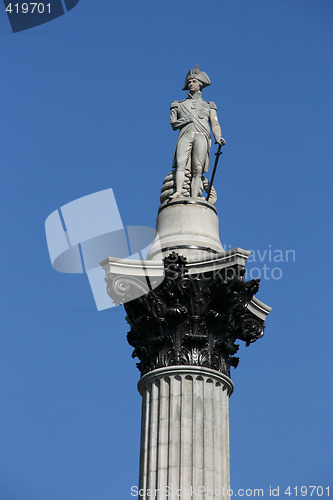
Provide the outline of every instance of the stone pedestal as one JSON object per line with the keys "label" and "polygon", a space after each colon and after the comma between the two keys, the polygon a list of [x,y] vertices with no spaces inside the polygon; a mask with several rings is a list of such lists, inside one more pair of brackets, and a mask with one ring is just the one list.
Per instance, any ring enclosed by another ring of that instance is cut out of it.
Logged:
{"label": "stone pedestal", "polygon": [[163,203],[159,209],[156,224],[156,237],[147,256],[147,260],[160,260],[174,251],[190,260],[201,260],[210,259],[215,255],[223,251],[219,235],[219,223],[215,207],[204,199],[181,198],[176,200]]}
{"label": "stone pedestal", "polygon": [[177,366],[154,370],[141,378],[138,385],[142,398],[142,415],[139,488],[143,493],[142,499],[147,500],[151,498],[158,500],[190,500],[195,497],[199,500],[227,499],[227,491],[230,487],[229,446],[229,397],[233,389],[233,384],[228,377],[214,370],[193,366],[183,367]]}

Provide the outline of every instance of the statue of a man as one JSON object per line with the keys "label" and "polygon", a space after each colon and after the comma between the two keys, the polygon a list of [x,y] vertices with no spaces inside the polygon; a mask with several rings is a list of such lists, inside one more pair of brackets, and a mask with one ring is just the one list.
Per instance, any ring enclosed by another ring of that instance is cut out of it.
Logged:
{"label": "statue of a man", "polygon": [[171,196],[174,198],[180,197],[185,178],[185,171],[188,167],[192,174],[191,187],[191,197],[199,197],[202,173],[208,171],[209,161],[209,151],[211,142],[210,137],[210,126],[216,143],[225,145],[225,141],[221,135],[221,130],[217,116],[217,109],[214,102],[207,102],[202,99],[201,94],[202,89],[211,84],[209,77],[196,66],[188,72],[183,89],[189,91],[188,97],[182,101],[173,101],[171,105],[170,122],[173,129],[175,130],[179,129],[179,135],[175,151],[174,162],[174,166],[176,169],[176,192]]}

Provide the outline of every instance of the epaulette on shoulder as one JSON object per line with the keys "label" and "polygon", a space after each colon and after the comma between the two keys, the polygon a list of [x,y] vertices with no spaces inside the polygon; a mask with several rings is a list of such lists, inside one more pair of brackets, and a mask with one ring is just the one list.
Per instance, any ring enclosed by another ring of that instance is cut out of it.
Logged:
{"label": "epaulette on shoulder", "polygon": [[178,107],[179,101],[176,100],[172,102],[170,106],[170,110],[171,109]]}
{"label": "epaulette on shoulder", "polygon": [[218,110],[217,109],[217,108],[216,104],[212,101],[208,103],[210,104],[209,105],[210,109]]}

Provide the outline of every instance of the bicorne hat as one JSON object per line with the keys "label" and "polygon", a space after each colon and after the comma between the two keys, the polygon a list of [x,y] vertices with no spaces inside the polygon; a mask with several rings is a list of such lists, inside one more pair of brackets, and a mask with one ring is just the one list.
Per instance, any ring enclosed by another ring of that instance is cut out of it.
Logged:
{"label": "bicorne hat", "polygon": [[196,65],[194,69],[192,69],[187,73],[184,85],[183,90],[188,90],[188,82],[190,79],[194,79],[194,78],[198,80],[202,83],[202,88],[211,85],[210,79],[206,73],[200,70],[198,65]]}

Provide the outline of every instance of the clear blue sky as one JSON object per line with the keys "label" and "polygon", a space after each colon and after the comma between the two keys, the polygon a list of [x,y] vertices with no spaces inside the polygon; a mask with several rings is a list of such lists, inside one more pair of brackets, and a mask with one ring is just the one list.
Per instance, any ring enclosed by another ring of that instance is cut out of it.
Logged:
{"label": "clear blue sky", "polygon": [[[0,336],[0,500],[109,500],[130,498],[130,486],[137,484],[139,455],[140,399],[136,386],[139,375],[126,340],[127,326],[121,307],[97,313],[86,277],[55,273],[50,264],[44,233],[45,218],[60,206],[82,196],[111,187],[114,191],[124,224],[154,226],[162,180],[170,169],[176,137],[169,124],[169,102],[186,97],[181,90],[186,72],[196,64],[209,74],[213,84],[203,92],[205,98],[216,102],[227,144],[216,180],[221,239],[228,248],[237,246],[263,253],[266,249],[295,250],[296,260],[278,264],[283,274],[281,280],[263,279],[257,297],[273,307],[264,338],[248,348],[240,348],[240,366],[231,373],[236,388],[230,402],[231,475],[233,488],[260,488],[332,484],[332,280],[330,251],[332,247],[332,92],[333,4],[331,0],[273,0],[141,1],[82,0],[70,13],[38,28],[12,35],[3,7],[0,11],[1,118],[2,226],[2,326]],[[266,258],[265,262],[251,262],[248,267],[277,266]]]}

